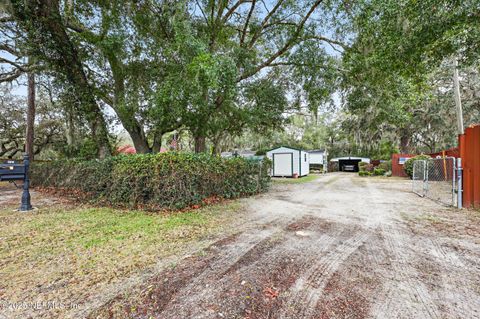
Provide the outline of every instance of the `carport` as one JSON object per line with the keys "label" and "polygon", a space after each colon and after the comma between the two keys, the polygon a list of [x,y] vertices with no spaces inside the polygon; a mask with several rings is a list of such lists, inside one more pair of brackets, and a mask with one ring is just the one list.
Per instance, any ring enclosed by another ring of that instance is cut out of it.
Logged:
{"label": "carport", "polygon": [[357,172],[359,171],[359,162],[361,162],[361,159],[341,159],[343,160],[339,160],[339,169],[340,171]]}

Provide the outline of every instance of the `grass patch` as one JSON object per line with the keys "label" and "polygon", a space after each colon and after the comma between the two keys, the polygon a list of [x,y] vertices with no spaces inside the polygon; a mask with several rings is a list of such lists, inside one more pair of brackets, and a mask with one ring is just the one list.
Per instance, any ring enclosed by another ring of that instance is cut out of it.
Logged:
{"label": "grass patch", "polygon": [[299,178],[272,178],[272,181],[275,183],[294,184],[298,184],[310,182],[320,178],[321,175],[313,174],[312,174],[307,175],[307,176]]}
{"label": "grass patch", "polygon": [[421,215],[413,214],[409,214],[405,212],[401,211],[400,214],[403,219],[409,222],[425,222],[433,224],[440,223],[444,220],[439,216],[431,214],[419,214]]}
{"label": "grass patch", "polygon": [[235,201],[204,207],[194,211],[164,215],[160,215],[138,211],[129,211],[106,208],[68,208],[56,206],[27,213],[13,212],[9,210],[0,210],[0,266],[2,278],[0,282],[1,298],[14,302],[29,301],[54,301],[67,303],[73,300],[81,301],[108,284],[122,279],[133,273],[145,269],[166,257],[183,254],[197,246],[201,246],[201,240],[209,238],[220,233],[235,217],[235,212],[239,211],[241,205]]}

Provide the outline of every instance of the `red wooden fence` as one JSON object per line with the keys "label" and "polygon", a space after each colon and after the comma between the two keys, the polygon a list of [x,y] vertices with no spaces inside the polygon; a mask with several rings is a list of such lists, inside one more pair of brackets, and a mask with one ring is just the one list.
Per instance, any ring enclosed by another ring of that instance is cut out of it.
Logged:
{"label": "red wooden fence", "polygon": [[459,136],[459,141],[460,157],[462,158],[463,174],[463,207],[471,207],[480,208],[480,125],[476,125],[466,129],[465,134]]}
{"label": "red wooden fence", "polygon": [[443,151],[427,154],[429,155],[434,158],[436,158],[437,156],[444,157],[442,156],[451,157],[459,158],[460,156],[460,152],[458,147],[454,148],[451,148]]}
{"label": "red wooden fence", "polygon": [[404,160],[406,160],[417,155],[413,154],[392,154],[392,175],[394,176],[403,177],[407,177],[407,175],[404,170],[403,166]]}

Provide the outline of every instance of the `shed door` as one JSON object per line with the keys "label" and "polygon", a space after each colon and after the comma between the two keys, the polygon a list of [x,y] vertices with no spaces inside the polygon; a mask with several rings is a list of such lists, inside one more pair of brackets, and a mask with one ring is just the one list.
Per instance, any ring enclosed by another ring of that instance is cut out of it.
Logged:
{"label": "shed door", "polygon": [[292,176],[293,174],[293,153],[274,153],[273,156],[273,162],[274,176]]}

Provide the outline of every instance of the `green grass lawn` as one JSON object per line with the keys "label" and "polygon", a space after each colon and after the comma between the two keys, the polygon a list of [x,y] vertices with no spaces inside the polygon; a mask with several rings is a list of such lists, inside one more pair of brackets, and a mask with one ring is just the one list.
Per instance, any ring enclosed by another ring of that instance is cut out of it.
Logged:
{"label": "green grass lawn", "polygon": [[272,181],[275,183],[296,184],[298,184],[310,182],[319,178],[322,175],[316,174],[310,174],[306,176],[299,178],[272,178]]}
{"label": "green grass lawn", "polygon": [[14,302],[27,301],[50,300],[65,302],[83,300],[94,292],[108,284],[123,279],[131,274],[145,269],[166,257],[176,255],[180,256],[200,245],[201,240],[207,241],[226,229],[240,207],[239,202],[234,201],[205,207],[192,211],[162,215],[140,211],[129,211],[106,208],[82,208],[55,206],[26,213],[15,212],[11,209],[0,211],[0,271],[2,280],[0,282],[0,298]]}

